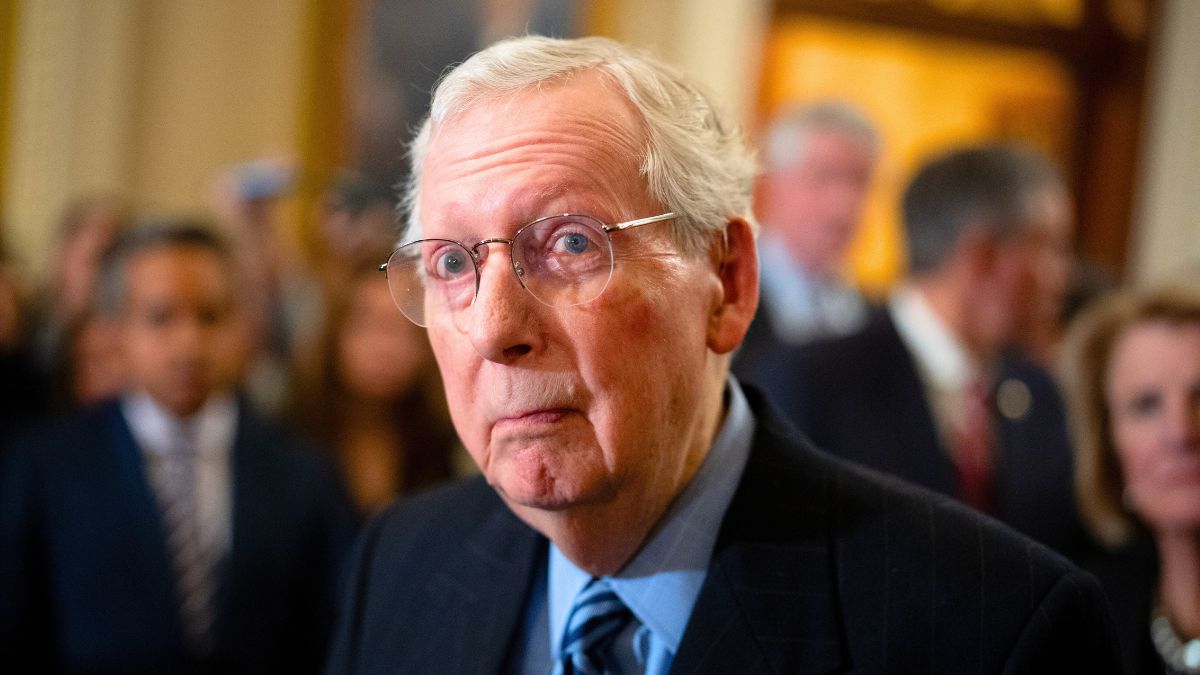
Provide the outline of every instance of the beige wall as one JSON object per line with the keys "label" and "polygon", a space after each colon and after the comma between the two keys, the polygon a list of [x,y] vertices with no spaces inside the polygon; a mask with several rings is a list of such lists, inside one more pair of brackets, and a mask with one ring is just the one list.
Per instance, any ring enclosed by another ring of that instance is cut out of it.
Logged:
{"label": "beige wall", "polygon": [[[37,274],[50,253],[53,224],[70,197],[99,190],[125,193],[141,210],[203,209],[207,184],[219,167],[268,155],[298,156],[304,148],[304,107],[309,96],[305,55],[312,52],[310,18],[322,0],[10,0],[17,5],[7,124],[0,219],[8,242]],[[1164,28],[1149,109],[1151,124],[1143,167],[1145,177],[1134,234],[1134,275],[1141,279],[1156,278],[1200,262],[1200,120],[1194,112],[1200,108],[1200,48],[1190,37],[1200,32],[1200,1],[1166,0]],[[595,30],[652,49],[700,78],[731,111],[749,123],[754,115],[761,54],[769,14],[770,0],[594,0]]]}
{"label": "beige wall", "polygon": [[594,28],[611,37],[649,49],[699,79],[727,109],[745,122],[751,122],[755,109],[762,46],[767,32],[771,4],[770,0],[596,0],[598,18]]}
{"label": "beige wall", "polygon": [[1134,279],[1143,282],[1154,282],[1184,274],[1200,281],[1200,75],[1200,43],[1195,39],[1200,33],[1200,3],[1195,0],[1169,0],[1164,4],[1163,33],[1155,58],[1148,110],[1149,125],[1143,161],[1143,186],[1131,239],[1133,250],[1131,271]]}
{"label": "beige wall", "polygon": [[219,0],[189,1],[161,0],[17,0],[17,42],[14,46],[12,98],[3,206],[4,236],[36,277],[49,257],[54,223],[71,197],[103,190],[126,195],[140,211],[193,211],[205,208],[207,186],[221,167],[267,155],[297,156],[300,144],[307,11],[311,3],[298,0]]}

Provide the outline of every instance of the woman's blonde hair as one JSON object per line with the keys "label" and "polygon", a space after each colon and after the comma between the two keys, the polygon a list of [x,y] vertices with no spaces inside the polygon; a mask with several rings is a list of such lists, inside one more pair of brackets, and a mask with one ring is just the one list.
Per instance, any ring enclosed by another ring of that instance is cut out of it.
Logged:
{"label": "woman's blonde hair", "polygon": [[1136,528],[1136,517],[1124,504],[1123,496],[1125,485],[1111,431],[1112,420],[1106,396],[1106,385],[1114,345],[1132,326],[1153,322],[1200,325],[1200,295],[1190,288],[1174,286],[1147,291],[1118,291],[1103,297],[1092,304],[1073,322],[1065,340],[1060,375],[1069,411],[1076,450],[1075,483],[1077,498],[1084,522],[1101,542],[1111,547],[1120,546],[1129,540]]}

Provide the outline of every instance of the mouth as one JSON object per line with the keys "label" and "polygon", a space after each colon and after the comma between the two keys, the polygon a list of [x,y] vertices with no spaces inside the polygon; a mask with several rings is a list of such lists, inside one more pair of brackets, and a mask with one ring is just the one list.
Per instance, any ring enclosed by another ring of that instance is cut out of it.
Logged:
{"label": "mouth", "polygon": [[553,424],[578,411],[567,408],[541,408],[503,416],[497,419],[495,423],[497,427],[505,426],[509,427],[532,426],[542,424]]}

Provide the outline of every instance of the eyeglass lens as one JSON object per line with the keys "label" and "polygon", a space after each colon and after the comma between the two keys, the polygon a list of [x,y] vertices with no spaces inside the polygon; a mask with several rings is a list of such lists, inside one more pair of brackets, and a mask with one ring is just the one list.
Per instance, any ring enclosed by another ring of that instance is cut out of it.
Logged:
{"label": "eyeglass lens", "polygon": [[[510,243],[512,268],[523,287],[545,305],[560,307],[585,303],[598,297],[606,287],[613,272],[613,256],[610,241],[602,223],[588,216],[564,215],[539,219],[520,229]],[[386,270],[392,296],[402,313],[417,325],[426,326],[435,313],[456,312],[466,309],[474,301],[479,285],[479,267],[488,257],[488,247],[504,240],[492,240],[476,245],[473,252],[457,241],[428,239],[410,243],[396,250],[387,263]]]}

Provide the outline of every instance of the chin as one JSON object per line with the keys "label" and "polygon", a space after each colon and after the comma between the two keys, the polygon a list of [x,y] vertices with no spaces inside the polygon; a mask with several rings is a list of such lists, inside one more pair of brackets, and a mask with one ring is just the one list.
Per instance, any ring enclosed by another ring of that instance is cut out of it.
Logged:
{"label": "chin", "polygon": [[567,467],[557,466],[540,458],[524,457],[519,460],[511,459],[502,462],[487,474],[488,481],[503,499],[512,506],[547,512],[562,512],[577,506],[602,502],[611,499],[615,491],[606,477],[590,471],[580,471],[581,467]]}
{"label": "chin", "polygon": [[1142,517],[1153,529],[1170,531],[1193,530],[1200,530],[1200,496],[1178,499],[1173,499],[1166,503],[1161,504],[1152,509],[1146,509]]}
{"label": "chin", "polygon": [[509,472],[501,471],[497,477],[488,476],[489,482],[501,497],[511,505],[544,511],[562,511],[583,501],[581,491],[574,489],[560,481],[541,473],[534,475],[522,475],[518,472]]}
{"label": "chin", "polygon": [[176,415],[182,418],[187,418],[199,411],[207,401],[207,395],[195,394],[191,394],[184,396],[179,396],[161,399],[166,403],[163,405]]}

